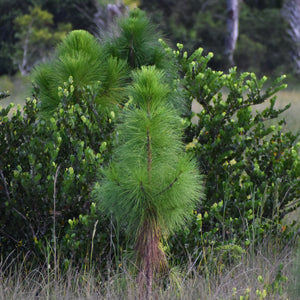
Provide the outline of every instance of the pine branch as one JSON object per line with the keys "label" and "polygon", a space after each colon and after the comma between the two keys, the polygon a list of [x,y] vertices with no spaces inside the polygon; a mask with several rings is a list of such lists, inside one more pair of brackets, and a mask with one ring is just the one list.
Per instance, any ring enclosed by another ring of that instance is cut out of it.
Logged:
{"label": "pine branch", "polygon": [[182,172],[181,170],[177,177],[172,181],[174,182],[172,182],[164,189],[155,195],[154,198],[155,198],[166,192],[172,188],[174,184],[178,181],[179,178],[182,173]]}
{"label": "pine branch", "polygon": [[149,180],[150,182],[151,165],[152,160],[151,143],[151,138],[149,132],[149,128],[147,125],[147,147],[148,163],[148,168],[147,166],[148,172]]}
{"label": "pine branch", "polygon": [[133,35],[132,33],[130,41],[129,54],[128,60],[130,63],[130,64],[132,67],[133,69],[135,66],[135,55],[133,41]]}

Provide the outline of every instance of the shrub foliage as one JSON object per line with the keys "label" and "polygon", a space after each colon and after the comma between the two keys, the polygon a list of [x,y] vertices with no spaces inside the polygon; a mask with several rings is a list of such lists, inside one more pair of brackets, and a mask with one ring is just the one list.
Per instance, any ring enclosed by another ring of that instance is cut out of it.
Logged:
{"label": "shrub foliage", "polygon": [[[60,240],[64,239],[66,247],[62,250],[70,255],[77,250],[69,240],[69,220],[78,219],[80,215],[89,214],[91,202],[89,194],[97,171],[107,154],[112,133],[113,123],[107,114],[98,115],[100,124],[92,119],[92,113],[86,103],[95,94],[87,88],[85,97],[76,104],[72,104],[72,78],[63,88],[68,91],[61,95],[61,103],[50,119],[38,119],[37,99],[27,99],[26,105],[22,108],[13,109],[13,104],[1,110],[0,116],[1,120],[1,156],[1,192],[1,251],[7,255],[14,249],[23,250],[30,253],[43,254],[43,247],[51,240],[54,227],[52,223],[55,219],[56,232]],[[78,249],[80,243],[87,245],[92,233],[91,227],[81,240],[77,237],[73,236]],[[105,231],[98,231],[99,235],[103,235]],[[86,249],[80,254],[85,255]]]}
{"label": "shrub foliage", "polygon": [[[246,73],[238,74],[236,68],[229,69],[228,74],[210,69],[207,65],[214,54],[203,56],[201,47],[189,56],[181,44],[177,44],[178,49],[173,51],[166,47],[166,51],[173,54],[177,61],[178,70],[181,75],[180,84],[186,99],[191,107],[195,102],[199,107],[199,112],[195,113],[191,110],[188,119],[190,125],[187,129],[185,137],[189,151],[195,154],[198,160],[200,169],[206,177],[205,189],[206,199],[198,209],[199,213],[205,214],[206,218],[195,220],[196,228],[200,229],[211,235],[209,239],[223,241],[238,242],[246,246],[255,234],[255,238],[261,238],[274,229],[275,235],[282,226],[281,221],[285,215],[299,205],[300,180],[299,148],[300,150],[299,134],[294,135],[290,132],[284,133],[285,120],[269,123],[274,119],[278,118],[290,105],[280,109],[275,108],[276,98],[276,92],[286,87],[282,82],[285,76],[281,76],[266,88],[267,77],[258,79],[254,73]],[[197,245],[199,240],[191,235],[185,244]],[[257,107],[264,102],[264,108]]]}

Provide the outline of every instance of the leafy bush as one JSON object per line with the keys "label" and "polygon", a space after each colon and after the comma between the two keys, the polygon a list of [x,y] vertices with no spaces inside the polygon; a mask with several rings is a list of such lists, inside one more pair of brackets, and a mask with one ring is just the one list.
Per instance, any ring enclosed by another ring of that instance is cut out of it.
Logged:
{"label": "leafy bush", "polygon": [[[92,203],[89,194],[95,178],[97,169],[101,166],[105,157],[109,152],[113,126],[113,120],[105,110],[102,115],[97,114],[97,122],[94,114],[95,104],[87,106],[86,102],[94,98],[94,92],[91,87],[85,87],[85,96],[74,105],[72,101],[72,91],[73,81],[71,77],[64,85],[64,93],[60,94],[61,102],[50,119],[38,119],[37,99],[28,99],[22,110],[20,106],[13,110],[13,103],[0,111],[0,120],[1,128],[0,135],[1,143],[0,147],[1,195],[1,251],[3,255],[7,255],[14,249],[40,255],[45,251],[45,245],[55,238],[53,230],[56,229],[57,241],[58,245],[64,239],[68,240],[68,235],[70,228],[68,221],[89,214]],[[77,258],[87,251],[86,247],[90,247],[90,239],[93,229],[93,225],[81,233],[85,233],[85,237],[73,235],[73,239],[80,242],[81,252],[71,243],[65,243],[65,248],[61,249],[66,257],[73,257],[77,252]],[[97,238],[104,241],[105,227],[97,232]],[[104,226],[103,222],[99,222],[98,229]]]}
{"label": "leafy bush", "polygon": [[[190,56],[183,50],[183,46],[178,43],[178,51],[166,50],[177,59],[178,72],[182,75],[180,83],[190,107],[194,100],[200,107],[200,111],[196,114],[191,111],[188,120],[190,124],[186,132],[187,149],[196,155],[201,170],[206,177],[206,199],[197,210],[202,213],[208,213],[208,217],[203,219],[203,232],[212,232],[219,236],[218,240],[229,240],[233,242],[240,238],[243,245],[247,245],[247,238],[252,240],[254,230],[257,238],[262,237],[280,225],[283,217],[289,210],[299,205],[300,177],[300,167],[299,154],[300,144],[297,140],[300,134],[283,133],[284,120],[279,121],[277,125],[268,125],[266,121],[277,117],[290,106],[280,109],[275,109],[276,92],[285,87],[282,83],[284,76],[277,79],[267,89],[263,88],[267,78],[258,79],[253,73],[247,73],[237,74],[236,68],[231,69],[228,74],[210,69],[207,65],[212,57],[212,53],[202,57],[202,49],[198,49]],[[269,106],[261,111],[251,112],[256,105],[266,102],[269,98]],[[192,244],[197,245],[199,233],[195,231],[195,240]]]}

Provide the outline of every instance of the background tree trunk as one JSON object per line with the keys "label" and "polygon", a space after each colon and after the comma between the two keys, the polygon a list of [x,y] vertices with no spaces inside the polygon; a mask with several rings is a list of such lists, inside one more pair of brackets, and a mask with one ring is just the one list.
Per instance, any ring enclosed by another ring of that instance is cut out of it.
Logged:
{"label": "background tree trunk", "polygon": [[128,7],[121,3],[101,5],[95,0],[95,5],[96,11],[91,11],[88,6],[80,3],[80,5],[76,4],[75,5],[78,11],[83,15],[84,15],[91,25],[90,31],[96,35],[100,35],[104,32],[110,32],[114,30],[115,21],[119,17],[125,16],[128,12]]}
{"label": "background tree trunk", "polygon": [[236,49],[236,43],[238,36],[238,32],[239,10],[239,0],[227,0],[227,36],[225,46],[225,55],[227,56],[228,60],[228,61],[231,66],[234,65],[234,58],[233,58],[235,47]]}
{"label": "background tree trunk", "polygon": [[283,5],[282,12],[283,16],[287,21],[289,25],[287,32],[290,37],[291,37],[293,44],[293,49],[291,53],[291,58],[294,64],[294,67],[297,74],[300,74],[300,0],[285,0]]}

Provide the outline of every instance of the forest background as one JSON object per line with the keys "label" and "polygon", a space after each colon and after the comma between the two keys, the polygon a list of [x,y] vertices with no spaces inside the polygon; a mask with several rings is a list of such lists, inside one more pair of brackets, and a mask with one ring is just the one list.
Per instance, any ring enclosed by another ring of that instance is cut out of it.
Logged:
{"label": "forest background", "polygon": [[[180,41],[191,51],[201,46],[207,54],[211,50],[215,55],[211,63],[213,69],[224,70],[228,69],[228,62],[226,46],[228,20],[232,18],[227,2],[239,3],[237,15],[238,27],[238,34],[232,62],[237,66],[239,71],[250,71],[260,75],[268,75],[275,76],[283,74],[294,75],[299,73],[299,66],[295,62],[299,61],[299,1],[293,0],[273,0],[217,1],[213,0],[187,1],[164,0],[160,1],[126,1],[124,5],[121,1],[113,8],[109,1],[101,0],[72,1],[40,0],[27,0],[23,1],[15,0],[1,0],[0,5],[1,16],[0,21],[0,75],[6,74],[13,75],[19,70],[24,73],[30,71],[32,65],[44,59],[62,36],[58,34],[72,29],[84,29],[96,34],[101,30],[107,29],[114,16],[125,13],[125,5],[138,6],[147,11],[154,23],[158,24],[165,36],[173,46]],[[40,7],[44,12],[39,15],[30,13],[30,7]],[[28,67],[20,63],[25,55],[28,60]],[[26,19],[25,15],[32,15]]]}

